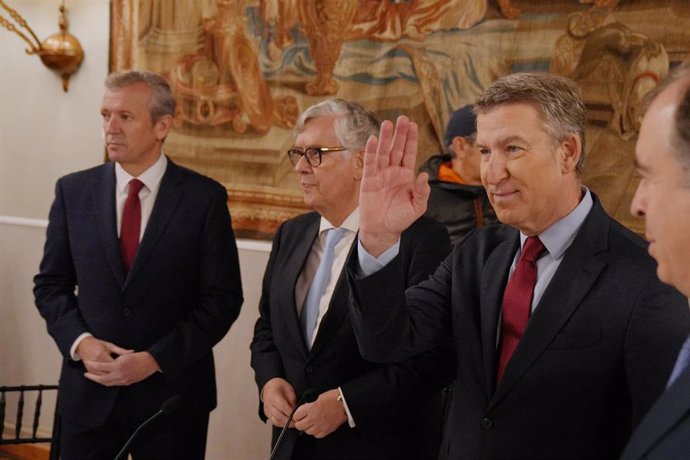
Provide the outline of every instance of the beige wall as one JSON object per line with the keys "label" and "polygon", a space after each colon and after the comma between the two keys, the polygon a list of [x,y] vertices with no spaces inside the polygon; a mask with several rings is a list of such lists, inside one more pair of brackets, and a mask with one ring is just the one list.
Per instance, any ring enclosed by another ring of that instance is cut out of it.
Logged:
{"label": "beige wall", "polygon": [[[103,83],[108,69],[108,57],[109,2],[105,0],[72,0],[68,2],[70,31],[81,40],[86,56],[81,68],[71,79],[69,92],[64,93],[58,76],[44,67],[37,56],[30,56],[25,53],[26,45],[20,38],[4,29],[0,30],[0,215],[45,219],[51,202],[55,180],[65,173],[93,166],[103,159],[99,114]],[[59,2],[46,0],[13,0],[8,3],[23,16],[41,39],[58,31],[57,23]]]}
{"label": "beige wall", "polygon": [[[63,93],[60,79],[42,65],[37,57],[25,55],[23,41],[4,29],[0,29],[0,385],[49,383],[58,381],[60,356],[33,304],[32,279],[37,270],[44,242],[45,222],[52,199],[55,180],[64,174],[96,165],[103,160],[103,148],[100,131],[99,110],[103,81],[107,73],[109,2],[105,0],[68,0],[70,31],[80,39],[86,55],[83,65],[70,82],[69,93]],[[245,295],[243,311],[228,335],[215,348],[220,405],[211,415],[207,458],[211,460],[246,460],[267,458],[269,446],[269,430],[257,417],[257,394],[249,361],[249,346],[256,317],[261,278],[268,257],[269,245],[261,242],[239,241],[242,278]],[[53,0],[9,0],[9,4],[25,17],[41,39],[57,31],[57,2]]]}

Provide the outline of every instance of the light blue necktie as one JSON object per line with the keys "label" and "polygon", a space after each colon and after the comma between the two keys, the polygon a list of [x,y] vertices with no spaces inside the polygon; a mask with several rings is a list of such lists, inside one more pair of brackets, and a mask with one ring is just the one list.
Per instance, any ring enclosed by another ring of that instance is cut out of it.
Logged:
{"label": "light blue necktie", "polygon": [[300,318],[307,346],[310,350],[319,312],[319,308],[320,300],[324,293],[329,282],[334,253],[334,248],[348,230],[344,228],[332,228],[328,232],[322,257],[305,299]]}
{"label": "light blue necktie", "polygon": [[682,373],[687,370],[690,365],[690,337],[688,337],[684,344],[679,353],[674,367],[671,375],[669,379],[667,385],[668,389]]}

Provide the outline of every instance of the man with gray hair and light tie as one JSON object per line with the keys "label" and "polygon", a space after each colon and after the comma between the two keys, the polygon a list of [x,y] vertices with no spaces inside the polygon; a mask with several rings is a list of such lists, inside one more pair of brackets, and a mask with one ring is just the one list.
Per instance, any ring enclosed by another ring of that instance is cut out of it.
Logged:
{"label": "man with gray hair and light tie", "polygon": [[[378,132],[379,122],[375,115],[354,102],[334,98],[307,108],[296,122],[294,146],[287,151],[306,204],[315,210],[284,222],[276,233],[265,274],[254,338],[251,345],[251,361],[260,395],[260,417],[273,426],[273,452],[278,459],[366,459],[415,460],[436,458],[440,436],[442,411],[439,391],[454,377],[454,358],[449,346],[433,350],[411,361],[393,365],[372,364],[363,359],[357,347],[348,312],[349,289],[344,278],[344,265],[359,228],[358,205],[364,147],[368,138]],[[396,276],[401,285],[410,286],[426,278],[450,251],[448,234],[442,225],[427,218],[419,218],[402,236],[400,244],[400,269]],[[279,446],[277,441],[286,424],[288,428]],[[314,394],[316,401],[305,402],[307,394]]]}

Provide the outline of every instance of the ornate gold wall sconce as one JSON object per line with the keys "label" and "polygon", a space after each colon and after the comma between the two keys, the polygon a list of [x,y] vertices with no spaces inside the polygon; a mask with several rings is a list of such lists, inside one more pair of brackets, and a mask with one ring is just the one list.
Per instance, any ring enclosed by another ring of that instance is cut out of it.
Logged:
{"label": "ornate gold wall sconce", "polygon": [[[60,13],[59,20],[60,31],[48,37],[42,43],[23,17],[7,5],[5,1],[0,0],[0,7],[6,11],[14,22],[8,19],[0,13],[0,26],[20,36],[30,47],[26,50],[27,54],[37,54],[45,66],[60,74],[63,84],[63,90],[67,92],[70,77],[80,66],[84,58],[84,52],[78,39],[67,31],[68,25],[64,0],[59,8]],[[22,32],[21,28],[25,29],[29,34]]]}

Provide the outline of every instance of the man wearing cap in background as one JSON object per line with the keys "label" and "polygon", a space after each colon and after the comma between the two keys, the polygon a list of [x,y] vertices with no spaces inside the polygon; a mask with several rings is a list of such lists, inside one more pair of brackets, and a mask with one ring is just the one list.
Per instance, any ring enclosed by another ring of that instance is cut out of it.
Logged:
{"label": "man wearing cap in background", "polygon": [[453,112],[447,125],[444,141],[448,153],[430,157],[420,168],[420,172],[428,172],[431,190],[426,215],[442,223],[447,227],[452,244],[456,245],[472,229],[498,222],[481,182],[480,175],[480,153],[476,145],[476,119],[471,105],[467,105]]}

